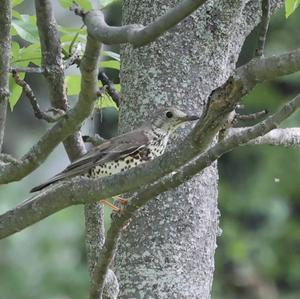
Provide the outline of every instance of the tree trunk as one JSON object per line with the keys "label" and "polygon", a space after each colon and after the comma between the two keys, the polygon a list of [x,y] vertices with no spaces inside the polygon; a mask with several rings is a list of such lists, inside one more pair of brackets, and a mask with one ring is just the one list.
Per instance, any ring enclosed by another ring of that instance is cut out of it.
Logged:
{"label": "tree trunk", "polygon": [[[130,45],[123,46],[121,52],[122,58],[121,79],[123,100],[121,104],[120,125],[121,131],[126,131],[135,127],[146,118],[151,117],[155,110],[163,106],[175,105],[184,110],[201,114],[207,102],[207,98],[211,91],[224,82],[234,68],[245,38],[253,28],[259,19],[260,3],[252,1],[221,0],[223,1],[208,1],[207,5],[182,22],[152,44],[139,49],[133,49]],[[115,260],[115,266],[120,286],[119,298],[210,298],[214,267],[214,256],[218,231],[218,220],[219,214],[217,206],[218,178],[216,163],[187,183],[176,189],[161,195],[158,199],[154,200],[136,215],[127,229],[123,232]],[[170,0],[123,0],[123,24],[138,23],[147,24],[179,1]],[[187,125],[173,140],[173,146],[191,129]]]}

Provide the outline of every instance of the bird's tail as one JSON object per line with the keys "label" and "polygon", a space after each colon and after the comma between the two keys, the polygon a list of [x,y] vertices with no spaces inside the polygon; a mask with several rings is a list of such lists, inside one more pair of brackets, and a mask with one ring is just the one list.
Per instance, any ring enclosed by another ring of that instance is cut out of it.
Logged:
{"label": "bird's tail", "polygon": [[31,192],[36,192],[41,190],[52,184],[57,182],[67,177],[67,176],[63,174],[59,174],[55,176],[46,182],[39,185],[31,189],[30,192],[33,193]]}

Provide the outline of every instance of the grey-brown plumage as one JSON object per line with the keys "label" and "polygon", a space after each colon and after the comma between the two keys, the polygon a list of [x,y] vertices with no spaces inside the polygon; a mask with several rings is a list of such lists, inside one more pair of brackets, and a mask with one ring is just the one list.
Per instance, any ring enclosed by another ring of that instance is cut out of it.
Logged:
{"label": "grey-brown plumage", "polygon": [[170,134],[178,127],[182,124],[188,121],[198,120],[198,116],[187,115],[187,114],[173,107],[169,107],[158,111],[155,116],[152,122],[145,123],[141,128],[119,136],[115,137],[92,149],[82,157],[71,164],[64,170],[46,182],[33,188],[30,192],[36,192],[58,181],[79,175],[97,178],[115,174],[124,171],[153,159],[161,155],[165,150]]}

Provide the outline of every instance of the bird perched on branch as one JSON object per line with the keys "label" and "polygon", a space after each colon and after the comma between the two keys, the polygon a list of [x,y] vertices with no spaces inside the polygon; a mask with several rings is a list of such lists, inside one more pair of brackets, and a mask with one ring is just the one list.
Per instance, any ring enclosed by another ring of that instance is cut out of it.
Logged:
{"label": "bird perched on branch", "polygon": [[[115,174],[124,171],[162,155],[166,148],[169,137],[178,127],[187,122],[196,120],[200,117],[187,114],[174,107],[169,107],[156,112],[152,121],[146,123],[138,129],[113,138],[93,148],[80,158],[72,163],[64,170],[46,182],[33,188],[30,192],[36,192],[56,182],[76,176],[84,176],[92,178],[98,178]],[[108,202],[102,202],[109,205],[114,209]]]}

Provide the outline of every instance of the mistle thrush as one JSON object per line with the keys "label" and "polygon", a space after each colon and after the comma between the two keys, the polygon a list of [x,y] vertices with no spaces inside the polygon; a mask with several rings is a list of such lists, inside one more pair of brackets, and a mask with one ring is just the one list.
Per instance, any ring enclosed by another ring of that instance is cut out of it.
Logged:
{"label": "mistle thrush", "polygon": [[36,192],[56,182],[76,176],[85,176],[93,178],[97,178],[112,175],[124,171],[162,155],[165,150],[170,135],[177,128],[184,123],[190,121],[197,120],[199,117],[187,114],[174,107],[169,107],[156,112],[152,121],[146,123],[138,129],[113,138],[93,148],[80,158],[72,163],[64,170],[46,182],[33,188],[30,192]]}

